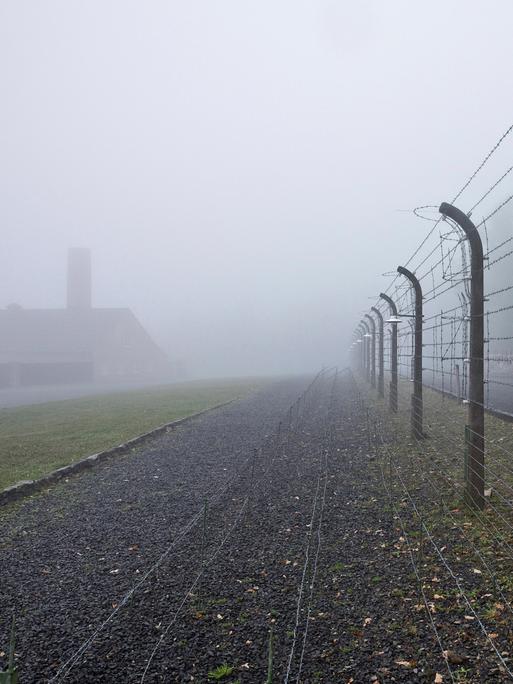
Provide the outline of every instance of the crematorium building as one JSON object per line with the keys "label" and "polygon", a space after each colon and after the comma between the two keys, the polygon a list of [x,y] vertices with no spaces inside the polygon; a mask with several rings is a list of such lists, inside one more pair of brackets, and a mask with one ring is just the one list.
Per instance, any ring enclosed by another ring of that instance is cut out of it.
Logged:
{"label": "crematorium building", "polygon": [[169,374],[169,363],[165,354],[155,343],[129,308],[94,308],[91,304],[91,257],[89,249],[73,248],[68,252],[67,305],[65,309],[25,309],[15,303],[0,311],[0,387],[71,383],[159,380]]}

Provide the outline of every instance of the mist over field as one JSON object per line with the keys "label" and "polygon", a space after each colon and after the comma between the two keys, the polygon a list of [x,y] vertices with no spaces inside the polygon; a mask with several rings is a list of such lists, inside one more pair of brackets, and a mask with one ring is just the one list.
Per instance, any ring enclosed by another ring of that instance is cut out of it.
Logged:
{"label": "mist over field", "polygon": [[59,309],[66,306],[67,251],[71,246],[91,249],[92,307],[128,308],[168,357],[177,376],[186,378],[313,371],[324,365],[344,363],[353,326],[387,282],[381,273],[394,270],[417,246],[427,226],[409,211],[416,206],[450,201],[506,127],[511,115],[511,33],[513,6],[505,0],[414,3],[396,0],[352,3],[332,0],[240,2],[236,0],[148,1],[5,0],[0,6],[0,222],[2,229],[0,308],[15,304],[27,309]]}
{"label": "mist over field", "polygon": [[513,549],[513,0],[25,0],[0,0],[0,660],[0,684],[198,682],[312,684],[513,682]]}

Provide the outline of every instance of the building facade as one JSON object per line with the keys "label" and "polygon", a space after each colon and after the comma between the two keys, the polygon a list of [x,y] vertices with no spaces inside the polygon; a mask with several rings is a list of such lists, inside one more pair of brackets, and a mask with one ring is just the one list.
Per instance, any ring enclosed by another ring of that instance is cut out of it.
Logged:
{"label": "building facade", "polygon": [[67,303],[66,309],[25,309],[17,304],[0,311],[0,387],[92,382],[139,381],[165,379],[169,372],[169,362],[167,356],[154,342],[129,308],[93,308],[91,302],[91,257],[89,249],[73,248],[68,252]]}

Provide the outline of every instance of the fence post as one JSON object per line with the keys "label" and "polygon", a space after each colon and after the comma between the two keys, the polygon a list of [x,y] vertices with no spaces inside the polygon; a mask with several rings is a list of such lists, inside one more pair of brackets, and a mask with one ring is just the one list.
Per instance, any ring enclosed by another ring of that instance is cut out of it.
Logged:
{"label": "fence post", "polygon": [[424,438],[423,427],[423,400],[422,396],[423,348],[423,314],[422,291],[420,283],[413,273],[400,265],[396,270],[408,279],[414,288],[415,298],[414,350],[413,387],[411,414],[411,424],[413,436],[419,439]]}
{"label": "fence post", "polygon": [[375,307],[370,308],[376,315],[378,319],[378,333],[379,337],[378,344],[378,394],[382,397],[384,397],[384,334],[383,317],[380,311]]}
{"label": "fence post", "polygon": [[485,448],[484,413],[484,289],[483,248],[481,238],[476,227],[466,214],[457,208],[445,202],[440,205],[439,210],[441,214],[450,218],[463,230],[469,242],[471,255],[470,335],[470,343],[469,356],[470,360],[469,383],[468,425],[466,427],[466,433],[468,449],[466,487],[465,496],[469,506],[481,510],[485,507],[484,486]]}
{"label": "fence post", "polygon": [[[391,376],[389,400],[389,404],[391,412],[397,412],[398,402],[398,381],[397,358],[397,323],[392,323],[391,356]],[[395,303],[389,296],[384,293],[380,293],[380,298],[384,299],[389,305],[391,312],[394,317],[397,317],[397,308]]]}
{"label": "fence post", "polygon": [[349,350],[351,354],[351,365],[355,370],[358,368],[359,364],[358,341],[357,343],[358,338],[358,334],[356,328],[353,333],[353,340],[350,346]]}
{"label": "fence post", "polygon": [[365,346],[364,329],[362,325],[358,324],[357,328],[358,334],[358,338],[361,342],[360,351],[360,369],[363,373],[365,370]]}
{"label": "fence post", "polygon": [[371,337],[370,328],[367,322],[362,319],[361,324],[365,331],[363,338],[365,346],[366,354],[365,352],[366,364],[366,376],[367,382],[370,382],[371,376],[371,348],[370,339]]}
{"label": "fence post", "polygon": [[370,376],[371,386],[375,389],[376,385],[376,328],[374,320],[370,314],[366,313],[365,316],[368,320],[370,325],[370,331],[371,336],[370,341],[371,347],[370,354],[371,358],[370,371]]}

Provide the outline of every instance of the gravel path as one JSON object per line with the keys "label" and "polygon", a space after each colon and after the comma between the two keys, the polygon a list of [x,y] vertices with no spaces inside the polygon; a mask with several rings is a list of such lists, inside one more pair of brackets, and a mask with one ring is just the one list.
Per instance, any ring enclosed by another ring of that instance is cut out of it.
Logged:
{"label": "gravel path", "polygon": [[0,511],[0,644],[5,644],[11,608],[15,610],[18,626],[17,648],[24,682],[42,682],[55,670],[63,657],[72,652],[113,609],[114,605],[155,562],[202,507],[206,496],[220,490],[258,446],[311,379],[300,378],[279,383],[228,406],[197,418],[122,457],[110,461],[19,504]]}
{"label": "gravel path", "polygon": [[427,614],[418,610],[417,586],[408,555],[400,549],[400,532],[387,506],[387,498],[376,462],[367,416],[349,373],[326,372],[315,380],[300,378],[277,383],[229,406],[201,416],[125,456],[96,468],[2,513],[0,599],[3,606],[0,641],[6,644],[9,610],[15,609],[18,622],[17,654],[23,682],[212,682],[217,668],[226,664],[224,682],[265,682],[267,673],[270,629],[273,633],[273,682],[430,682],[446,668]]}

